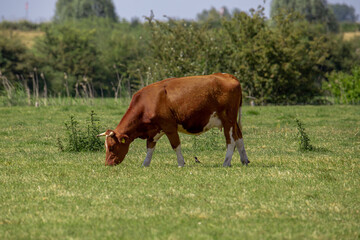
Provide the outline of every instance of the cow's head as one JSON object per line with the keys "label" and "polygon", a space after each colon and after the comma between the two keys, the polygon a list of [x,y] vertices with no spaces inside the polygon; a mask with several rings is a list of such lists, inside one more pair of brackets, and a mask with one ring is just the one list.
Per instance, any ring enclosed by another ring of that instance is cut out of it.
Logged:
{"label": "cow's head", "polygon": [[124,159],[129,149],[130,141],[128,136],[124,134],[119,134],[112,130],[107,130],[107,131],[101,134],[97,135],[97,137],[104,136],[106,137],[105,141],[106,155],[105,165],[113,166],[121,163]]}

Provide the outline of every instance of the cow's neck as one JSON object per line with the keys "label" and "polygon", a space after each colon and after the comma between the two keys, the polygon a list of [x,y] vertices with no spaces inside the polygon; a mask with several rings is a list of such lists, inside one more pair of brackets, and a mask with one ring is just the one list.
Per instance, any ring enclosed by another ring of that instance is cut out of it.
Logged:
{"label": "cow's neck", "polygon": [[132,141],[137,138],[142,137],[143,133],[142,134],[141,130],[143,127],[142,118],[140,113],[135,110],[131,109],[128,109],[128,110],[125,114],[120,122],[116,128],[115,131],[121,134],[126,134],[131,140]]}

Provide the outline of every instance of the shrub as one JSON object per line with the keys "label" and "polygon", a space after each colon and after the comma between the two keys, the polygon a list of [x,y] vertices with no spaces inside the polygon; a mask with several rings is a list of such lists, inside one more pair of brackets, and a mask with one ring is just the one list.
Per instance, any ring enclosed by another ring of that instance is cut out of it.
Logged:
{"label": "shrub", "polygon": [[2,36],[0,38],[0,69],[1,73],[5,76],[11,81],[16,79],[15,74],[23,74],[28,73],[26,66],[28,64],[27,59],[27,54],[26,45],[22,44],[21,39],[17,36],[10,33],[2,33]]}
{"label": "shrub", "polygon": [[356,67],[352,69],[352,74],[348,74],[343,72],[332,72],[328,77],[328,82],[323,84],[323,89],[329,91],[332,96],[334,97],[335,103],[344,104],[356,104],[360,103],[360,67]]}

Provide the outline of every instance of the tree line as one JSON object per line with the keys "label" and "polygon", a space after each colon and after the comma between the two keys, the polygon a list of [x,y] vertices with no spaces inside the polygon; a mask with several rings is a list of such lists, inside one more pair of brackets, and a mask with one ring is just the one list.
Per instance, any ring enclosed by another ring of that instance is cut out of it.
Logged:
{"label": "tree line", "polygon": [[[58,0],[56,7],[56,12],[52,23],[37,24],[26,22],[13,23],[1,22],[0,28],[15,29],[40,29],[44,34],[30,47],[26,47],[14,33],[9,32],[0,39],[0,64],[3,96],[8,94],[7,89],[11,86],[16,86],[30,92],[46,92],[50,96],[83,97],[131,96],[139,88],[165,78],[226,72],[235,75],[242,83],[244,94],[248,99],[252,99],[259,104],[324,103],[326,96],[332,96],[338,103],[359,103],[360,97],[360,38],[356,37],[345,41],[340,33],[343,25],[324,0],[311,1],[313,10],[304,7],[303,2],[298,0],[288,1],[272,0],[271,19],[265,17],[263,7],[244,12],[237,9],[230,11],[225,7],[220,11],[213,8],[199,13],[196,20],[190,21],[169,18],[165,21],[159,21],[152,14],[143,21],[135,18],[131,21],[122,20],[117,17],[111,0]],[[360,24],[352,23],[358,18],[349,6],[349,14],[344,14],[347,26],[358,28]]]}

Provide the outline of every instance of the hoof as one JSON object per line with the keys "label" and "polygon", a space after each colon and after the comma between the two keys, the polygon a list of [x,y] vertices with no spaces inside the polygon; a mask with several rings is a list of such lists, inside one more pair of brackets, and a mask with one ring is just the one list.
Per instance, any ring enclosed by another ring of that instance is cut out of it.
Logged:
{"label": "hoof", "polygon": [[242,162],[242,164],[247,166],[250,162],[247,158],[246,160],[240,162]]}
{"label": "hoof", "polygon": [[181,168],[179,167],[184,167],[186,163],[184,162],[180,163],[178,163],[178,167]]}

